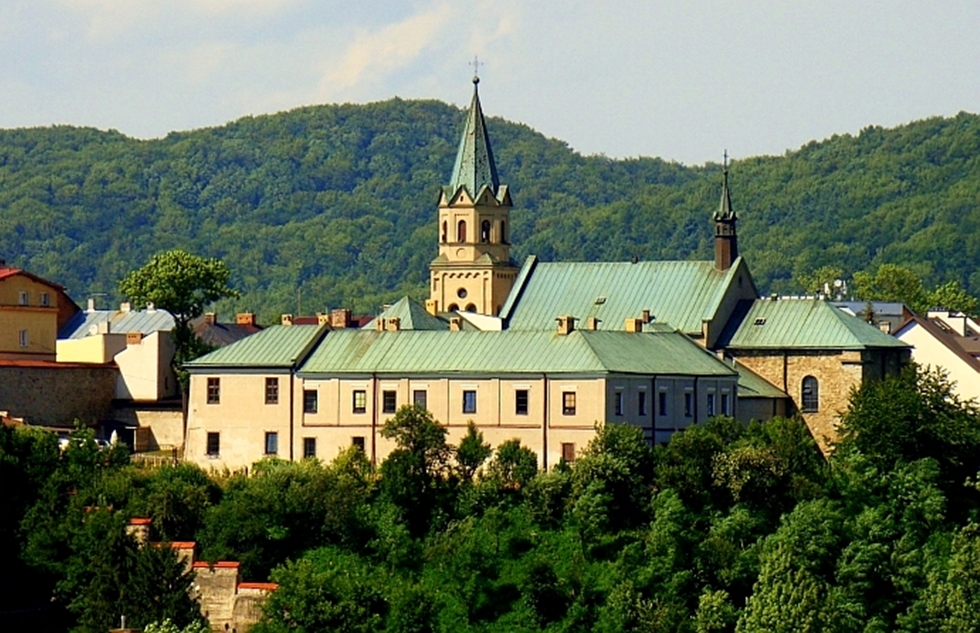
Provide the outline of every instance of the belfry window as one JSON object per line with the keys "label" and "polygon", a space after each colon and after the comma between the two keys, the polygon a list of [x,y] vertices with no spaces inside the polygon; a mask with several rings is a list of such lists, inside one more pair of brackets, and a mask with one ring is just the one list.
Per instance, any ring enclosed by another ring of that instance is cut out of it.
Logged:
{"label": "belfry window", "polygon": [[441,242],[445,244],[448,240],[448,225],[446,221],[443,220],[441,230]]}
{"label": "belfry window", "polygon": [[481,226],[481,230],[480,239],[481,243],[486,243],[490,241],[491,225],[489,220],[483,220]]}
{"label": "belfry window", "polygon": [[506,244],[507,242],[506,225],[506,221],[500,221],[500,227],[499,242]]}
{"label": "belfry window", "polygon": [[801,396],[802,412],[817,412],[819,409],[819,387],[818,380],[812,376],[807,376],[802,380]]}
{"label": "belfry window", "polygon": [[466,224],[465,220],[459,220],[457,228],[457,242],[462,243],[466,243]]}

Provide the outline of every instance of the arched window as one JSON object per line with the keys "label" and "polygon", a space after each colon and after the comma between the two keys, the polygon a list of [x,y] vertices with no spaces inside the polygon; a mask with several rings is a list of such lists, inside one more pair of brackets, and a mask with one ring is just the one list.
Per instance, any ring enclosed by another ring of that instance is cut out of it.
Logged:
{"label": "arched window", "polygon": [[506,221],[500,221],[500,227],[499,238],[500,242],[506,244],[507,242],[506,225]]}
{"label": "arched window", "polygon": [[480,239],[481,243],[486,243],[490,241],[491,224],[489,220],[483,220],[481,226],[481,230]]}
{"label": "arched window", "polygon": [[450,312],[454,312],[458,311],[458,305],[454,303],[453,303],[448,306],[448,311]]}
{"label": "arched window", "polygon": [[457,242],[462,243],[466,243],[466,224],[465,220],[461,220],[458,222],[457,233]]}
{"label": "arched window", "polygon": [[807,376],[802,380],[801,395],[801,408],[803,412],[817,412],[819,409],[819,384],[817,379],[812,376]]}
{"label": "arched window", "polygon": [[468,304],[465,309],[466,312],[476,312],[476,306],[472,303]]}
{"label": "arched window", "polygon": [[441,242],[445,244],[448,240],[448,225],[446,221],[442,222]]}

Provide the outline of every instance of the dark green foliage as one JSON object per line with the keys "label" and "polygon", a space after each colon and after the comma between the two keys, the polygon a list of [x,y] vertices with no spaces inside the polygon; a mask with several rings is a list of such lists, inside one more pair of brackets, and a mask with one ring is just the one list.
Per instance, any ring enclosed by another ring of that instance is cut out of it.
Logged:
{"label": "dark green foliage", "polygon": [[[252,307],[266,323],[302,304],[305,312],[344,305],[366,314],[401,294],[425,295],[426,266],[436,252],[435,206],[438,189],[448,181],[463,117],[459,110],[438,102],[393,100],[382,103],[307,107],[271,116],[247,117],[218,128],[171,134],[161,140],[141,141],[110,132],[68,127],[0,131],[0,250],[10,262],[68,286],[75,298],[115,290],[117,281],[161,251],[177,248],[225,261],[232,270],[231,285],[242,292],[241,300],[224,302],[222,309]],[[809,144],[782,157],[754,157],[735,162],[730,176],[739,219],[740,250],[749,260],[761,291],[802,291],[796,280],[831,265],[847,276],[892,262],[907,265],[931,288],[953,280],[974,297],[980,293],[980,278],[970,254],[980,250],[980,221],[974,213],[980,172],[980,116],[963,113],[951,118],[932,118],[889,130],[875,127]],[[720,165],[690,167],[654,158],[619,159],[575,154],[565,143],[545,138],[526,126],[491,118],[490,132],[502,180],[511,186],[516,205],[512,220],[516,259],[533,253],[547,260],[710,259],[711,253],[710,215],[716,209],[720,186]]]}
{"label": "dark green foliage", "polygon": [[976,409],[953,398],[943,377],[914,370],[864,387],[854,394],[844,422],[845,438],[827,463],[801,420],[784,418],[746,426],[724,417],[691,427],[668,445],[651,450],[636,427],[603,424],[577,461],[538,473],[536,456],[516,440],[501,443],[490,460],[479,432],[472,428],[456,449],[446,443],[446,429],[421,408],[404,407],[386,425],[384,434],[398,445],[376,472],[355,448],[330,463],[262,461],[244,475],[214,478],[190,466],[145,469],[127,465],[123,454],[98,450],[85,434],[63,454],[52,452],[51,437],[23,431],[0,431],[0,466],[11,481],[39,483],[37,492],[0,489],[11,507],[25,513],[15,537],[41,588],[32,596],[54,596],[66,619],[47,630],[104,630],[124,612],[132,624],[168,618],[180,625],[195,620],[197,607],[187,596],[188,580],[169,547],[139,547],[125,533],[126,519],[138,512],[155,517],[155,534],[182,535],[195,528],[203,558],[239,560],[246,580],[273,580],[281,584],[268,603],[258,633],[342,630],[418,632],[605,631],[971,631],[980,627],[980,495],[976,465]]}

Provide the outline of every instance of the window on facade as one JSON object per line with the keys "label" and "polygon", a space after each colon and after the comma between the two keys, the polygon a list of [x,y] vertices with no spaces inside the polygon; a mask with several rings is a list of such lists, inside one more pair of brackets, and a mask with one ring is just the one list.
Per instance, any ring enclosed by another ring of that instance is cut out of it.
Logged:
{"label": "window on facade", "polygon": [[637,404],[638,416],[646,416],[646,392],[641,391],[638,393]]}
{"label": "window on facade", "polygon": [[664,391],[660,391],[658,394],[658,411],[660,416],[667,416],[668,412],[667,397],[667,393]]}
{"label": "window on facade", "polygon": [[617,391],[614,396],[614,414],[617,416],[623,416],[623,412],[624,408],[623,404],[624,396],[623,392]]}
{"label": "window on facade", "polygon": [[802,382],[801,396],[802,412],[817,412],[819,409],[819,387],[818,380],[812,376],[806,376]]}
{"label": "window on facade", "polygon": [[500,225],[500,242],[507,244],[506,226],[506,222],[501,220]]}
{"label": "window on facade", "polygon": [[689,392],[684,394],[684,415],[689,418],[693,416],[693,394]]}
{"label": "window on facade", "polygon": [[40,305],[46,307],[50,306],[50,296],[48,292],[41,292],[40,295]]}
{"label": "window on facade", "polygon": [[729,394],[721,394],[721,415],[730,415],[729,410]]}
{"label": "window on facade", "polygon": [[18,304],[24,306],[28,305],[28,292],[21,290],[18,294]]}
{"label": "window on facade", "polygon": [[29,344],[29,339],[28,330],[19,330],[19,346],[22,348],[27,348]]}
{"label": "window on facade", "polygon": [[220,404],[220,378],[215,377],[207,378],[207,404]]}
{"label": "window on facade", "polygon": [[385,390],[382,395],[383,397],[383,405],[382,409],[383,413],[394,413],[397,408],[397,393],[393,390]]}
{"label": "window on facade", "polygon": [[353,393],[353,404],[352,409],[353,413],[366,413],[366,391],[362,390],[355,390]]}
{"label": "window on facade", "polygon": [[279,383],[277,377],[267,377],[265,380],[265,404],[278,404],[279,398]]}
{"label": "window on facade", "polygon": [[276,455],[278,452],[278,432],[265,432],[265,455]]}
{"label": "window on facade", "polygon": [[464,311],[469,312],[476,312],[476,308],[475,304],[471,303],[467,304]]}
{"label": "window on facade", "polygon": [[491,224],[490,224],[489,220],[483,220],[481,227],[480,241],[483,243],[486,243],[490,241]]}
{"label": "window on facade", "polygon": [[365,452],[365,436],[352,436],[352,445],[358,449],[363,453]]}
{"label": "window on facade", "polygon": [[462,412],[465,414],[469,414],[476,413],[477,407],[477,402],[476,397],[478,393],[474,390],[463,390],[463,401]]}
{"label": "window on facade", "polygon": [[518,415],[527,415],[529,406],[529,395],[528,390],[522,390],[515,390],[515,413]]}
{"label": "window on facade", "polygon": [[457,228],[457,242],[462,243],[466,243],[466,224],[465,220],[459,220]]}
{"label": "window on facade", "polygon": [[576,392],[562,392],[562,409],[563,415],[576,415]]}
{"label": "window on facade", "polygon": [[423,409],[427,409],[427,390],[413,390],[413,403],[414,405]]}
{"label": "window on facade", "polygon": [[315,390],[304,390],[303,395],[303,407],[304,413],[316,414],[318,410],[318,392]]}
{"label": "window on facade", "polygon": [[443,221],[442,225],[441,238],[441,242],[446,243],[448,240],[448,226],[446,221]]}
{"label": "window on facade", "polygon": [[715,394],[710,392],[707,396],[706,408],[708,417],[711,417],[715,415]]}
{"label": "window on facade", "polygon": [[305,459],[312,458],[316,458],[316,438],[308,437],[303,438],[303,456]]}
{"label": "window on facade", "polygon": [[562,460],[568,463],[574,463],[576,455],[575,450],[575,443],[562,443],[561,448]]}
{"label": "window on facade", "polygon": [[220,452],[220,434],[217,432],[207,432],[206,451],[206,455],[211,456],[217,456]]}

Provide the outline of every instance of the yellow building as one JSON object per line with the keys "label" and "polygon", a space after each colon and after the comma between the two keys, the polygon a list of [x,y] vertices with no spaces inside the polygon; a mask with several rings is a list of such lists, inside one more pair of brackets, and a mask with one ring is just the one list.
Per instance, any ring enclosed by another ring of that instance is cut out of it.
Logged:
{"label": "yellow building", "polygon": [[8,267],[0,259],[0,359],[13,360],[31,360],[54,361],[56,357],[56,342],[58,330],[80,309],[66,294],[63,287],[20,269]]}

